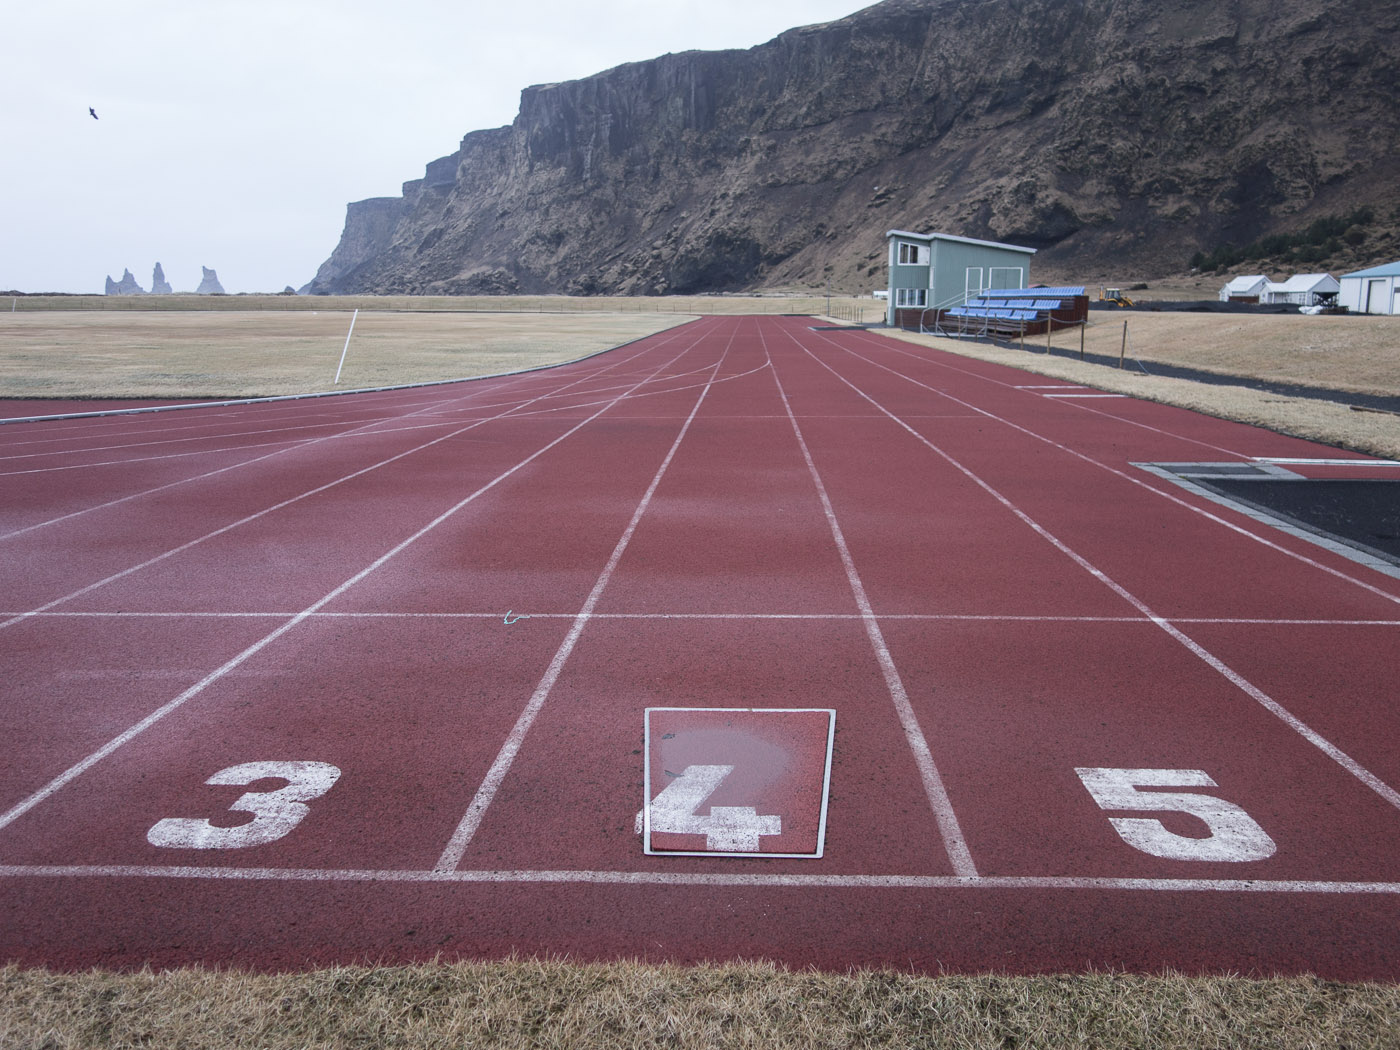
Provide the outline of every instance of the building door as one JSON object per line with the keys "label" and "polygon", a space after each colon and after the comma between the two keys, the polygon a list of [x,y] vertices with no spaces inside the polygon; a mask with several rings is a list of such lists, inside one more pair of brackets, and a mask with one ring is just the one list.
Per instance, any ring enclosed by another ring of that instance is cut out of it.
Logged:
{"label": "building door", "polygon": [[1383,279],[1368,279],[1366,283],[1365,293],[1362,300],[1362,313],[1388,313],[1390,305],[1387,301],[1387,281]]}
{"label": "building door", "polygon": [[964,302],[980,294],[984,290],[983,277],[983,269],[979,267],[969,267],[966,269]]}

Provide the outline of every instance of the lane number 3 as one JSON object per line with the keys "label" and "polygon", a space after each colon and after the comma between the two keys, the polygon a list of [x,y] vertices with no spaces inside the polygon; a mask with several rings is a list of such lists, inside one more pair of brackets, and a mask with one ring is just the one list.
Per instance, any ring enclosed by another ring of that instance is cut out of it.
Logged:
{"label": "lane number 3", "polygon": [[197,849],[235,849],[271,843],[288,834],[308,813],[306,802],[324,795],[337,781],[342,772],[336,766],[317,761],[254,761],[226,768],[209,777],[205,784],[243,786],[269,777],[287,780],[286,786],[272,790],[245,792],[228,808],[233,811],[253,813],[253,820],[234,827],[217,827],[204,818],[164,818],[147,831],[147,841],[158,847]]}
{"label": "lane number 3", "polygon": [[1216,787],[1216,782],[1202,770],[1084,768],[1074,770],[1101,809],[1186,813],[1204,822],[1211,834],[1201,839],[1170,832],[1159,819],[1142,817],[1110,817],[1110,822],[1122,839],[1131,846],[1150,855],[1173,860],[1242,862],[1266,859],[1276,853],[1276,844],[1256,821],[1237,805],[1210,794],[1179,791],[1146,791],[1143,787]]}

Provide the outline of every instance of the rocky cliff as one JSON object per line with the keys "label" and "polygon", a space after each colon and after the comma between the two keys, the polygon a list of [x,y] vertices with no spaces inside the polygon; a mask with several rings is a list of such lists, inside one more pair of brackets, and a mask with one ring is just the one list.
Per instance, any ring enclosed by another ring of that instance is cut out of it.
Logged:
{"label": "rocky cliff", "polygon": [[404,184],[403,196],[351,203],[340,243],[304,290],[323,293],[673,293],[785,287],[864,291],[883,282],[886,229],[933,230],[1036,246],[1035,278],[1181,273],[1194,252],[1299,228],[1312,219],[1371,204],[1379,219],[1368,249],[1382,251],[1400,220],[1400,1],[1284,0],[888,0],[839,21],[792,30],[752,50],[671,54],[571,82],[527,88],[512,126],[467,134],[456,153],[430,163],[423,179]]}

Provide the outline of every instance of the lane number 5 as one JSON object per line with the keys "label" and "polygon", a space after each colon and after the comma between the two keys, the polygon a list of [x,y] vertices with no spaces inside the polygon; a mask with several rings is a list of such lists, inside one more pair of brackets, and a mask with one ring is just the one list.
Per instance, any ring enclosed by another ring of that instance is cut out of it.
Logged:
{"label": "lane number 5", "polygon": [[158,847],[197,849],[234,849],[267,844],[282,838],[304,818],[309,810],[304,803],[324,795],[337,781],[342,773],[336,766],[316,761],[255,761],[229,767],[214,774],[205,783],[211,785],[247,785],[268,777],[287,780],[286,786],[274,790],[243,793],[228,809],[232,811],[253,813],[253,820],[234,827],[217,827],[204,818],[164,818],[147,831],[147,841]]}
{"label": "lane number 5", "polygon": [[1074,770],[1101,809],[1186,813],[1203,821],[1211,833],[1204,839],[1172,833],[1158,819],[1142,817],[1110,817],[1110,823],[1125,842],[1144,853],[1171,860],[1240,862],[1262,860],[1273,855],[1278,847],[1261,826],[1238,805],[1209,794],[1178,791],[1145,791],[1143,787],[1216,787],[1216,782],[1202,770],[1126,769],[1087,767]]}

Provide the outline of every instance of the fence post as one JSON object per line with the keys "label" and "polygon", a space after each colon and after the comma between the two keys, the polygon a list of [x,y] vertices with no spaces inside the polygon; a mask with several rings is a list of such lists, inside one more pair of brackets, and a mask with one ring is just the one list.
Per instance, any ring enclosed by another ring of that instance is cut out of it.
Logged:
{"label": "fence post", "polygon": [[1126,318],[1123,325],[1122,342],[1120,350],[1119,370],[1123,369],[1124,365],[1124,361],[1128,328],[1128,322]]}

